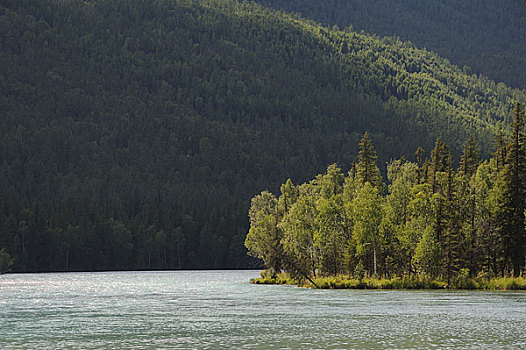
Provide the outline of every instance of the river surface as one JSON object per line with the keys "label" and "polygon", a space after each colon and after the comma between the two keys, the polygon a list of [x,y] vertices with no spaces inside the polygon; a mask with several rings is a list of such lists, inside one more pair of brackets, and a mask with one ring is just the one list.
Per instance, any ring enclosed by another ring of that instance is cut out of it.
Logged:
{"label": "river surface", "polygon": [[526,349],[526,292],[439,291],[391,291],[313,290],[287,286],[250,285],[248,279],[259,276],[257,271],[187,271],[183,272],[145,272],[14,274],[0,276],[0,349],[231,349],[431,349]]}

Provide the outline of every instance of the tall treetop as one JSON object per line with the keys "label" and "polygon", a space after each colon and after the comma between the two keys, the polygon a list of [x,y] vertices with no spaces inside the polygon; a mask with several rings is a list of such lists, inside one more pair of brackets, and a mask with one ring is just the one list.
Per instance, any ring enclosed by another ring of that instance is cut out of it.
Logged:
{"label": "tall treetop", "polygon": [[360,148],[357,165],[356,166],[356,173],[358,181],[362,184],[369,182],[372,186],[376,187],[380,187],[382,182],[380,173],[379,169],[377,165],[377,155],[371,140],[368,133],[366,131],[359,144]]}

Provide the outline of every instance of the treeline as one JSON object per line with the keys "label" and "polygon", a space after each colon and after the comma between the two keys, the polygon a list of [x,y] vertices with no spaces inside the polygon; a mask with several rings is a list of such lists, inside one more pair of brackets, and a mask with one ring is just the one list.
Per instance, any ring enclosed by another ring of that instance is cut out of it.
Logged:
{"label": "treeline", "polygon": [[416,149],[417,144],[429,149],[438,135],[449,144],[455,157],[461,152],[461,141],[472,132],[480,142],[481,152],[488,156],[497,123],[508,124],[513,100],[526,100],[524,91],[514,90],[485,78],[466,74],[437,55],[398,40],[382,39],[350,31],[337,31],[250,3],[231,0],[94,0],[6,0],[0,2],[0,248],[13,258],[12,271],[210,268],[236,268],[250,266],[243,243],[248,227],[246,215],[249,200],[262,186],[276,191],[285,178],[306,181],[331,163],[350,164],[356,156],[355,146],[366,129],[376,141],[380,164]]}
{"label": "treeline", "polygon": [[424,151],[420,147],[416,152],[416,163],[401,159],[391,161],[388,166],[388,187],[383,183],[376,163],[377,157],[368,134],[362,137],[358,159],[346,176],[335,164],[329,166],[326,173],[318,175],[312,181],[296,186],[289,180],[282,185],[279,198],[266,190],[252,199],[249,213],[250,227],[245,243],[251,255],[262,259],[271,273],[276,274],[284,270],[300,280],[323,276],[348,274],[360,279],[365,276],[384,277],[416,275],[445,280],[447,284],[459,274],[490,277],[510,275],[518,276],[524,272],[526,253],[526,123],[524,109],[517,103],[510,133],[498,133],[495,142],[496,149],[490,161],[482,161],[476,142],[471,136],[466,143],[457,169],[453,167],[451,154],[447,145],[438,138],[428,158],[424,158]]}
{"label": "treeline", "polygon": [[351,27],[357,31],[363,31],[381,36],[398,37],[404,41],[410,41],[419,47],[423,47],[436,52],[462,68],[468,73],[484,74],[499,82],[503,82],[514,87],[526,88],[526,46],[524,42],[524,33],[526,29],[526,8],[523,0],[496,1],[492,0],[430,0],[426,1],[412,0],[378,0],[364,1],[342,0],[253,0],[263,5],[295,13],[330,26]]}

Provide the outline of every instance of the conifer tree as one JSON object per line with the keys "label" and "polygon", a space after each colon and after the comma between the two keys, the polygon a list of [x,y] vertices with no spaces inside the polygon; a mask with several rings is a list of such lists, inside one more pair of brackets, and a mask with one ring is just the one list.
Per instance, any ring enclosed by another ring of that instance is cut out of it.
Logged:
{"label": "conifer tree", "polygon": [[[429,181],[432,187],[432,193],[436,193],[439,189],[438,184],[440,182],[439,173],[447,173],[451,165],[451,155],[449,151],[449,147],[438,138],[437,139],[434,148],[431,153],[431,158],[428,171]],[[442,194],[444,191],[442,188]]]}
{"label": "conifer tree", "polygon": [[415,153],[418,167],[417,170],[417,182],[419,185],[422,181],[423,170],[424,162],[423,156],[424,152],[424,150],[422,147],[418,147],[418,148]]}
{"label": "conifer tree", "polygon": [[461,264],[461,247],[462,243],[461,230],[461,225],[462,217],[460,209],[460,203],[462,200],[456,191],[453,187],[452,174],[452,169],[450,168],[448,175],[448,195],[442,209],[442,214],[445,224],[445,228],[442,235],[442,249],[443,259],[442,263],[444,272],[448,287],[450,287],[451,279],[460,268]]}
{"label": "conifer tree", "polygon": [[452,174],[451,155],[448,146],[438,138],[432,151],[428,174],[429,174],[429,183],[431,186],[433,197],[438,199],[439,196],[441,200],[436,200],[436,203],[434,226],[435,237],[438,243],[442,243],[443,233],[447,226],[448,216],[452,199]]}
{"label": "conifer tree", "polygon": [[471,260],[472,267],[475,263],[476,268],[472,272],[476,270],[482,271],[488,276],[497,274],[498,270],[498,260],[501,255],[502,257],[500,240],[498,235],[496,215],[497,207],[497,203],[500,203],[495,184],[495,176],[493,172],[494,167],[488,161],[480,164],[474,177],[474,184],[476,203],[476,212],[475,219],[476,233],[474,243],[473,257]]}
{"label": "conifer tree", "polygon": [[361,140],[359,144],[360,148],[357,165],[356,166],[356,176],[358,180],[362,185],[368,182],[373,186],[380,188],[380,192],[384,189],[379,187],[381,187],[382,182],[380,172],[376,162],[377,162],[377,157],[376,152],[369,136],[368,132],[366,132]]}
{"label": "conifer tree", "polygon": [[460,160],[460,171],[464,173],[468,177],[466,178],[471,178],[477,169],[479,162],[480,152],[475,142],[473,135],[471,134],[464,148],[463,153]]}
{"label": "conifer tree", "polygon": [[524,212],[526,208],[526,142],[525,117],[524,110],[518,102],[514,109],[514,120],[511,126],[512,130],[511,140],[508,144],[506,158],[506,163],[504,168],[500,175],[503,182],[503,201],[499,219],[500,227],[500,233],[503,241],[505,265],[508,270],[512,270],[517,276],[524,267],[525,255],[526,236],[524,224]]}
{"label": "conifer tree", "polygon": [[477,202],[475,182],[474,176],[480,164],[479,155],[479,150],[475,142],[473,135],[470,135],[460,159],[460,168],[455,180],[458,187],[458,191],[457,195],[459,220],[461,220],[461,227],[462,233],[460,238],[463,249],[459,254],[462,255],[462,258],[469,266],[471,274],[477,269],[476,263],[477,261],[474,250],[475,249],[476,227]]}
{"label": "conifer tree", "polygon": [[442,150],[443,164],[445,168],[447,182],[445,192],[446,196],[442,210],[442,214],[444,223],[444,229],[441,240],[443,257],[443,269],[448,287],[450,287],[451,279],[460,268],[461,260],[461,246],[462,242],[461,233],[461,222],[462,218],[460,210],[462,198],[460,198],[454,181],[454,176],[451,157],[447,144],[443,144]]}
{"label": "conifer tree", "polygon": [[494,143],[495,151],[493,155],[495,160],[496,166],[497,171],[501,171],[504,167],[506,159],[507,147],[506,138],[501,124],[497,125],[496,133],[494,139]]}

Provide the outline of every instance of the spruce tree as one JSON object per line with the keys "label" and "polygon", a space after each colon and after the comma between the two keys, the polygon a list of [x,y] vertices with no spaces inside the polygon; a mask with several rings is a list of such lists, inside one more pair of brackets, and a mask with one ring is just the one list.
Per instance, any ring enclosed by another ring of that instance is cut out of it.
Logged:
{"label": "spruce tree", "polygon": [[457,198],[458,202],[458,215],[460,215],[462,233],[461,237],[463,248],[461,254],[464,261],[469,265],[470,271],[472,274],[477,268],[476,264],[477,260],[474,250],[474,244],[476,236],[476,208],[477,206],[474,176],[480,164],[480,152],[475,142],[473,135],[470,135],[460,159],[460,166],[459,171],[456,177],[456,181],[458,188]]}
{"label": "spruce tree", "polygon": [[507,147],[506,138],[501,124],[498,123],[496,133],[494,139],[494,143],[495,151],[493,155],[495,160],[496,166],[497,171],[501,171],[504,167],[506,159]]}
{"label": "spruce tree", "polygon": [[443,219],[445,222],[445,227],[442,240],[443,264],[443,269],[447,282],[447,286],[449,287],[452,278],[460,268],[461,262],[461,245],[462,241],[461,234],[461,222],[462,218],[460,209],[462,200],[459,196],[453,180],[453,170],[451,166],[450,156],[447,177],[447,195],[444,208],[443,209]]}
{"label": "spruce tree", "polygon": [[466,178],[471,178],[477,169],[479,162],[480,152],[475,142],[473,135],[471,134],[464,148],[463,153],[460,160],[460,171],[464,173],[468,177]]}
{"label": "spruce tree", "polygon": [[425,151],[424,150],[422,147],[418,147],[418,148],[415,153],[418,167],[417,170],[417,182],[419,185],[422,181],[423,170],[424,162],[423,155]]}
{"label": "spruce tree", "polygon": [[504,248],[504,253],[505,265],[508,270],[512,269],[517,277],[524,266],[525,256],[526,236],[524,224],[524,212],[526,208],[526,142],[525,117],[524,110],[518,102],[514,109],[514,120],[511,126],[512,130],[511,140],[508,144],[506,158],[506,163],[501,175],[503,181],[504,193],[502,207],[500,214],[500,232]]}
{"label": "spruce tree", "polygon": [[373,145],[370,139],[368,132],[366,132],[361,140],[359,144],[360,148],[357,165],[356,166],[356,176],[359,182],[363,185],[368,181],[373,187],[377,187],[380,189],[380,193],[383,190],[382,185],[382,181],[379,169],[377,165],[377,155]]}
{"label": "spruce tree", "polygon": [[440,181],[439,177],[439,173],[447,173],[449,168],[451,165],[451,156],[447,144],[443,143],[440,138],[437,138],[435,145],[431,153],[431,159],[429,164],[427,173],[429,178],[429,183],[432,187],[432,193],[435,193],[439,191],[438,185]]}

